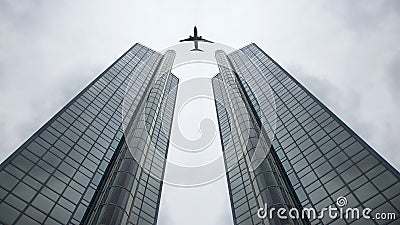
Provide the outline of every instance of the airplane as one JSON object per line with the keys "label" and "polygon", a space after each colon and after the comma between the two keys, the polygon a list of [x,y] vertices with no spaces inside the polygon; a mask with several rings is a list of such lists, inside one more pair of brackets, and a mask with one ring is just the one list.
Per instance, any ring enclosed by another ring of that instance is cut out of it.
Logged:
{"label": "airplane", "polygon": [[200,49],[198,47],[198,43],[199,41],[211,43],[215,43],[214,42],[207,40],[203,38],[201,37],[203,36],[197,36],[197,29],[195,25],[194,27],[194,36],[191,36],[190,34],[189,38],[180,40],[179,42],[192,41],[194,42],[194,49],[190,50],[191,51],[204,51]]}

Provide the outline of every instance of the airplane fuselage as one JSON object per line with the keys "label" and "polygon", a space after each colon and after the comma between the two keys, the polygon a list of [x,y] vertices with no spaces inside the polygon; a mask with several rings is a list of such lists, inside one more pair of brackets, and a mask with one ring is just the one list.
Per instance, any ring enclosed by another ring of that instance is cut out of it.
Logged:
{"label": "airplane fuselage", "polygon": [[197,27],[195,25],[194,30],[194,37],[197,38]]}

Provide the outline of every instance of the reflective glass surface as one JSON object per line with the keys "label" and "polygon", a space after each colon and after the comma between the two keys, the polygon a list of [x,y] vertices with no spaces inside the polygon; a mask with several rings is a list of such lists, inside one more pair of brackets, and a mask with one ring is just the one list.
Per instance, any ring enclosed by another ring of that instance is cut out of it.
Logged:
{"label": "reflective glass surface", "polygon": [[162,59],[162,55],[137,43],[101,74],[63,108],[7,159],[0,165],[0,222],[7,224],[80,224],[92,199],[123,136],[121,125],[121,110],[126,89],[132,89],[130,98],[132,103],[128,107],[137,108],[139,101],[143,98],[158,65]]}
{"label": "reflective glass surface", "polygon": [[290,219],[284,220],[277,218],[275,213],[271,219],[261,220],[257,215],[258,209],[263,208],[265,203],[268,207],[283,208],[287,209],[296,208],[300,205],[297,200],[289,183],[285,183],[285,174],[279,167],[280,165],[277,156],[272,153],[266,154],[265,158],[260,165],[254,168],[252,166],[256,149],[266,150],[268,147],[269,140],[265,133],[264,128],[260,126],[258,118],[254,113],[257,109],[250,104],[249,100],[254,99],[254,95],[250,97],[244,94],[245,89],[239,82],[234,71],[231,66],[227,55],[223,51],[217,52],[216,57],[219,67],[220,73],[212,79],[213,89],[216,101],[216,107],[220,130],[221,140],[227,175],[228,185],[231,201],[233,220],[235,224],[303,224],[307,222],[300,219]]}
{"label": "reflective glass surface", "polygon": [[[276,105],[277,123],[275,137],[272,141],[272,146],[294,189],[297,196],[303,207],[312,207],[318,210],[335,204],[338,197],[345,196],[348,200],[348,207],[372,208],[372,213],[379,212],[393,212],[399,215],[400,177],[399,173],[348,127],[324,105],[255,44],[250,44],[240,50],[242,53],[234,52],[228,56],[236,72],[240,74],[239,79],[247,83],[246,92],[254,91],[267,88],[261,85],[268,84],[272,90]],[[312,220],[311,224],[326,224],[334,222],[356,223],[361,221],[349,220],[332,221],[328,216],[324,218]],[[257,108],[269,107],[267,102],[259,102],[254,98],[250,98],[251,103],[258,113]],[[256,67],[261,73],[252,73],[252,65]],[[396,224],[400,221],[398,215],[396,220],[390,220],[390,224]],[[243,60],[250,58],[252,64],[244,64]],[[367,221],[362,222],[378,223],[380,221]],[[243,53],[248,57],[243,59]]]}

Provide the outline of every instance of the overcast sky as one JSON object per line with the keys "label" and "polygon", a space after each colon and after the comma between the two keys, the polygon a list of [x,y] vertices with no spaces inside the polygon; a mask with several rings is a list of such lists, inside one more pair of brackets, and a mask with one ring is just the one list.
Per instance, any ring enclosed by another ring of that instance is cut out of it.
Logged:
{"label": "overcast sky", "polygon": [[400,90],[400,1],[395,0],[377,1],[340,0],[334,1],[188,1],[102,1],[0,0],[0,161],[4,160],[35,131],[127,49],[138,41],[158,51],[175,44],[179,39],[187,37],[196,24],[203,37],[238,48],[254,41],[258,45],[303,84],[395,167],[400,169],[399,132]]}

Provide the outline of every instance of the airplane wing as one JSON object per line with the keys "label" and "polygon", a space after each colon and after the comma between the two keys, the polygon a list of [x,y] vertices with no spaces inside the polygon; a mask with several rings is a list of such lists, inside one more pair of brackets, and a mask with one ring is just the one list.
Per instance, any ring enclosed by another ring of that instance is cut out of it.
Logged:
{"label": "airplane wing", "polygon": [[193,37],[188,37],[190,38],[183,39],[178,42],[192,41],[194,40]]}
{"label": "airplane wing", "polygon": [[214,42],[201,38],[202,39],[198,39],[198,41],[201,41],[210,43],[214,43]]}

